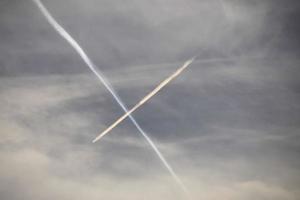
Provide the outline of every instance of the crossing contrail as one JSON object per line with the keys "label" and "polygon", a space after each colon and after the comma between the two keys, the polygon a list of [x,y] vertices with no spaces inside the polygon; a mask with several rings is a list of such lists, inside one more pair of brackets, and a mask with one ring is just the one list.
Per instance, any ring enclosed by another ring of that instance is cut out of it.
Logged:
{"label": "crossing contrail", "polygon": [[99,140],[110,131],[120,123],[127,117],[131,115],[131,113],[141,106],[146,102],[152,97],[165,86],[172,80],[176,77],[187,67],[194,61],[194,58],[192,58],[184,63],[184,65],[182,66],[170,76],[159,84],[156,88],[147,95],[140,101],[131,109],[122,116],[117,120],[110,126],[105,130],[98,136],[93,140],[94,143]]}
{"label": "crossing contrail", "polygon": [[[33,0],[33,1],[37,6],[45,17],[51,26],[71,45],[83,60],[90,69],[104,85],[107,89],[112,95],[117,102],[124,111],[126,114],[128,111],[128,109],[112,86],[106,79],[102,73],[98,70],[94,64],[81,47],[69,33],[57,22],[40,0]],[[132,122],[136,127],[138,130],[145,138],[169,172],[176,182],[178,184],[185,194],[189,196],[189,193],[186,187],[172,168],[166,160],[162,154],[150,138],[140,126],[137,122],[133,117],[132,115],[129,115],[129,117]]]}

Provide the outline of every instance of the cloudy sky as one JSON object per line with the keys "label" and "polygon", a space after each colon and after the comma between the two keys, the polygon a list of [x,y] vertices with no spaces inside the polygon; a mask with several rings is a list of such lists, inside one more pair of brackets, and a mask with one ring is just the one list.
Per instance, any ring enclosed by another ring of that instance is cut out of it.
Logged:
{"label": "cloudy sky", "polygon": [[[197,60],[175,80],[141,108],[134,113],[134,117],[155,143],[189,191],[191,199],[215,200],[220,199],[241,200],[299,200],[300,174],[300,31],[299,20],[300,2],[290,0],[136,0],[127,1],[115,0],[42,0],[45,5],[53,15],[80,44],[111,83],[127,105],[131,107],[166,77],[194,55],[198,55]],[[7,200],[97,200],[101,199],[122,200],[181,200],[188,199],[163,165],[147,142],[132,124],[130,120],[126,120],[97,143],[93,144],[92,140],[123,113],[116,101],[70,46],[55,31],[47,22],[32,0],[1,0],[0,7],[0,199]]]}

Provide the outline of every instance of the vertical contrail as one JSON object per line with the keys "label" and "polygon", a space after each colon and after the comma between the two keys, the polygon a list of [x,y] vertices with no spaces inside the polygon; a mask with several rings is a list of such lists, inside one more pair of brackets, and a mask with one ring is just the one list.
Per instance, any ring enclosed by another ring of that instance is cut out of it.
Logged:
{"label": "vertical contrail", "polygon": [[218,0],[221,6],[225,16],[227,20],[231,20],[231,14],[227,7],[227,4],[226,6],[224,0]]}
{"label": "vertical contrail", "polygon": [[[97,69],[94,64],[80,46],[66,30],[57,22],[42,3],[40,0],[34,0],[32,1],[36,4],[47,20],[60,35],[73,47],[86,64],[90,69],[98,78],[112,95],[124,111],[124,112],[128,112],[127,108],[119,96],[113,88],[111,84],[107,81],[102,73],[98,70]],[[183,183],[177,175],[153,142],[132,116],[133,115],[129,115],[130,119],[139,131],[145,138],[153,149],[157,155],[169,172],[181,188],[185,194],[189,195],[189,193],[187,189]]]}

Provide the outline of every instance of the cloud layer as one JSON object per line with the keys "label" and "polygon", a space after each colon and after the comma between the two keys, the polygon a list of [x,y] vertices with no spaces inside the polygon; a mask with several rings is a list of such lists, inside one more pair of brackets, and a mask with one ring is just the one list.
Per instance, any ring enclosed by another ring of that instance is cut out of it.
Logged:
{"label": "cloud layer", "polygon": [[[132,1],[126,4],[122,1],[90,1],[67,0],[63,2],[43,1],[53,13],[80,42],[98,65],[102,68],[128,106],[131,107],[192,55],[198,54],[199,58],[184,73],[141,108],[134,115],[143,128],[147,131],[190,190],[194,199],[273,200],[298,200],[300,195],[298,189],[300,184],[299,167],[300,136],[299,79],[299,40],[296,36],[300,29],[293,20],[300,6],[291,0],[286,3],[279,1],[236,1],[232,0],[218,1]],[[180,200],[185,198],[151,149],[127,119],[98,144],[91,144],[92,139],[123,113],[111,96],[88,70],[68,45],[53,31],[30,1],[3,1],[0,5],[0,64],[0,199],[25,200],[56,199],[60,200],[103,199],[145,199]]]}

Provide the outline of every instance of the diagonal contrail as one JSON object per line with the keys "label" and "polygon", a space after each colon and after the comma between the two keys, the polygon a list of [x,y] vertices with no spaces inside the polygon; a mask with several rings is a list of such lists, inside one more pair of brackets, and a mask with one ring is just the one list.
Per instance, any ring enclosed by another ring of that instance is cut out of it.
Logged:
{"label": "diagonal contrail", "polygon": [[159,84],[156,88],[147,95],[140,101],[131,109],[122,116],[117,120],[110,126],[105,130],[98,136],[93,140],[93,144],[94,143],[99,140],[110,131],[120,123],[127,117],[131,115],[131,113],[141,106],[146,102],[152,97],[165,86],[172,80],[176,77],[187,67],[193,62],[194,58],[192,58],[184,63],[184,65],[182,66],[177,70],[170,76]]}
{"label": "diagonal contrail", "polygon": [[[40,0],[33,0],[33,1],[37,6],[43,14],[49,23],[75,50],[83,60],[90,69],[98,78],[104,85],[118,103],[120,106],[124,111],[125,113],[129,112],[126,106],[111,85],[106,79],[103,74],[99,71],[84,51],[80,46],[66,30],[57,22],[42,3]],[[142,134],[153,149],[159,158],[177,183],[186,195],[190,195],[186,187],[168,163],[162,154],[153,142],[132,116],[133,115],[129,115],[129,117],[133,123],[139,131]]]}

